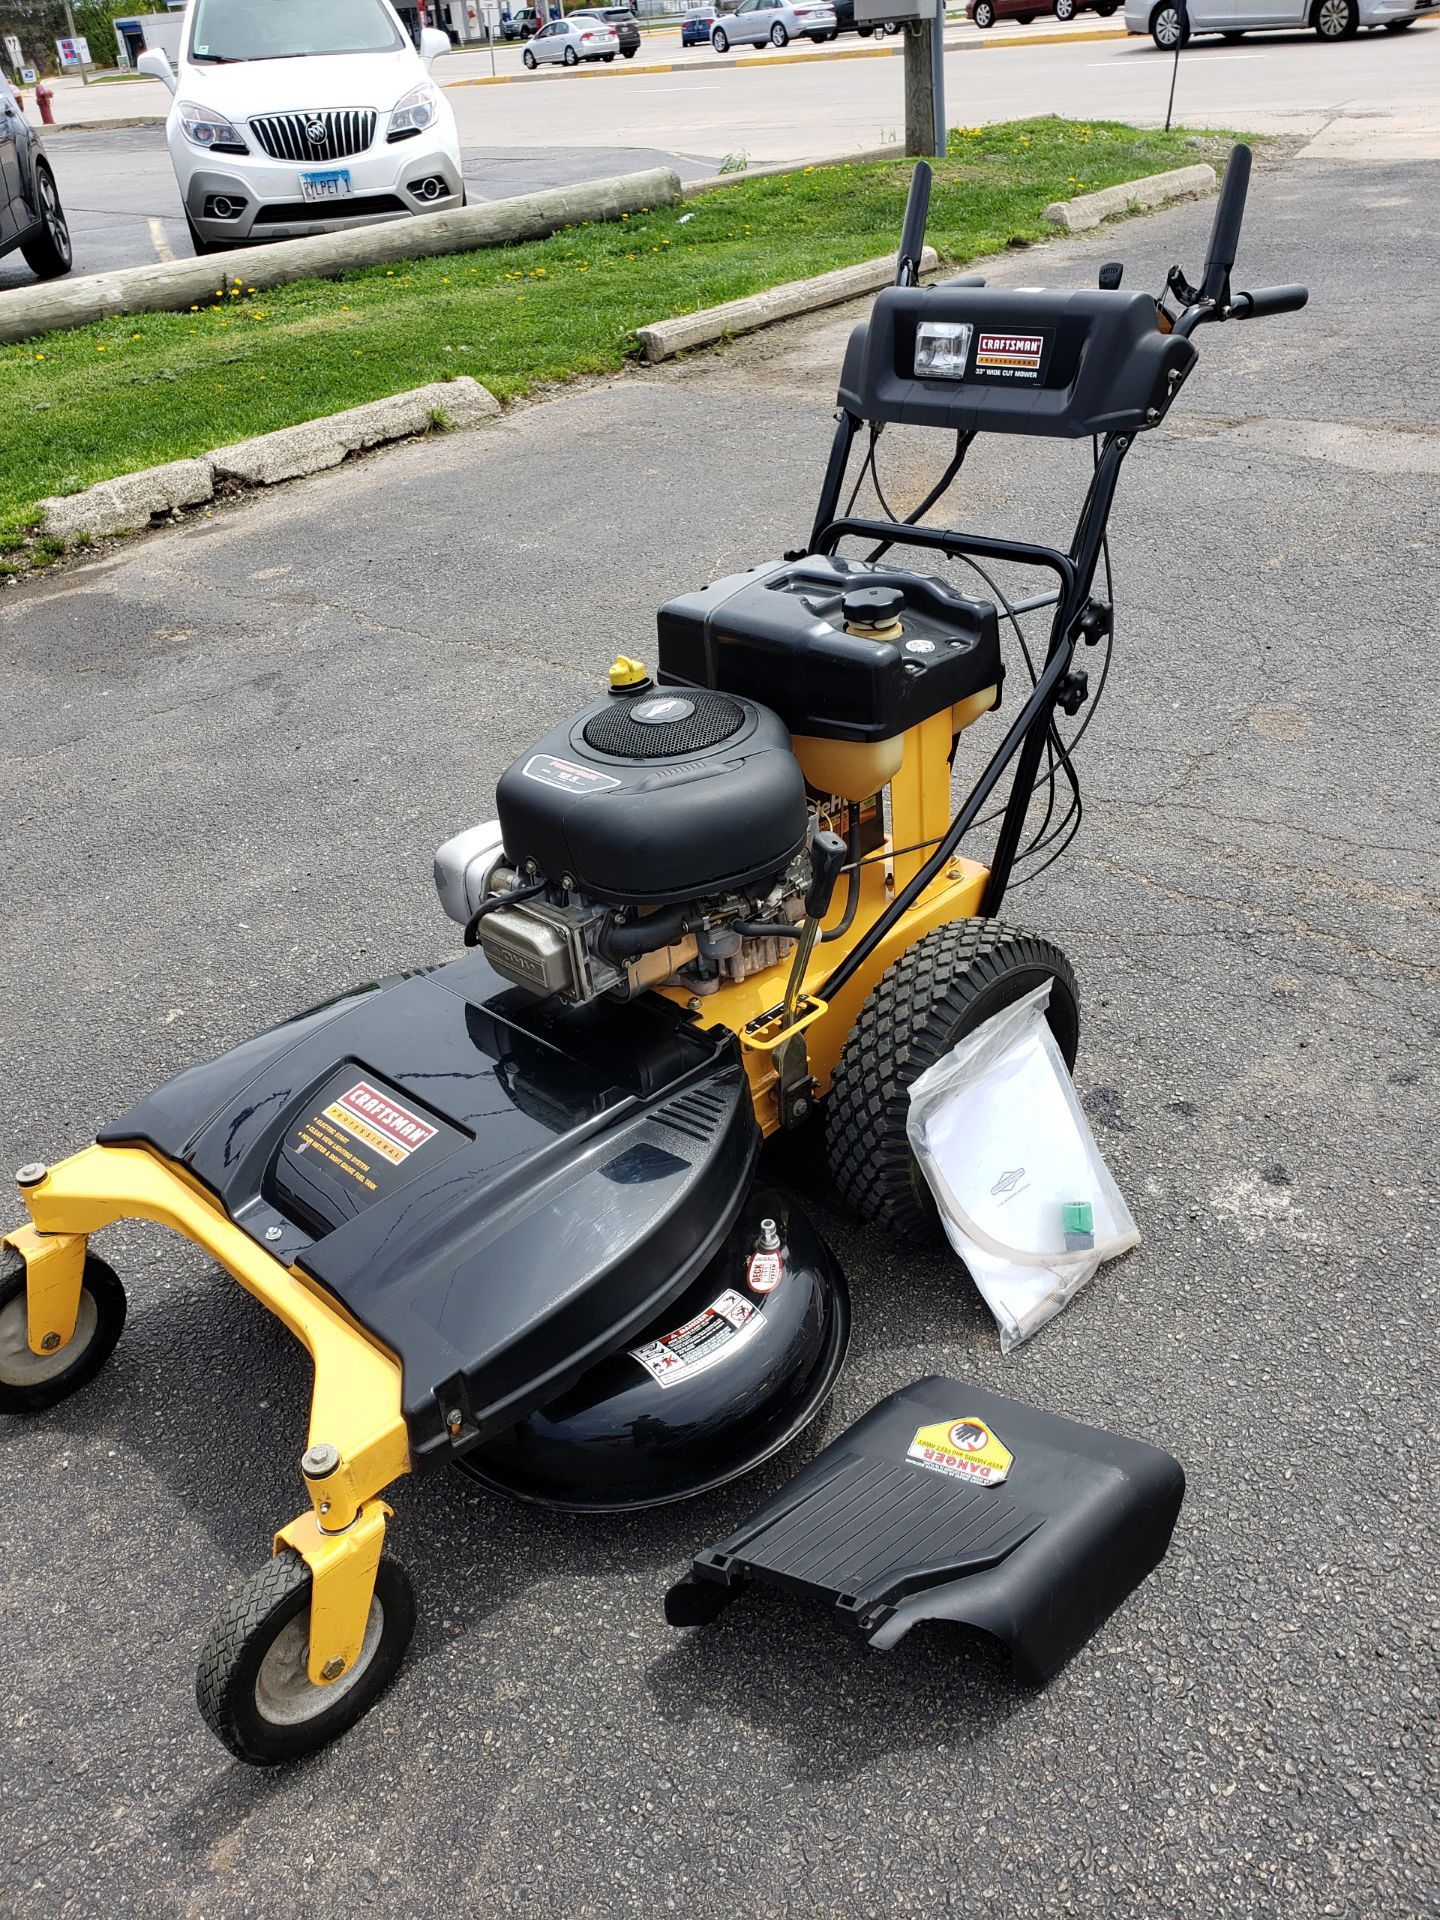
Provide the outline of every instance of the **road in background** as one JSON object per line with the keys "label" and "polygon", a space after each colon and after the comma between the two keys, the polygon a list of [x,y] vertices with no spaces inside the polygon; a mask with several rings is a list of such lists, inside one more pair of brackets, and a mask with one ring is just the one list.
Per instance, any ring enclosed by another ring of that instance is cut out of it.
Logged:
{"label": "road in background", "polygon": [[[695,71],[646,75],[617,67],[592,78],[553,72],[535,84],[449,87],[464,147],[467,187],[474,198],[491,198],[663,163],[688,180],[715,173],[726,155],[743,150],[753,163],[809,158],[900,142],[903,134],[902,61],[889,57],[811,61],[776,52],[757,66],[737,67],[698,50]],[[1175,112],[1182,124],[1298,134],[1316,141],[1315,152],[1364,160],[1382,132],[1387,155],[1440,156],[1434,102],[1440,98],[1440,29],[1423,22],[1405,36],[1367,35],[1339,47],[1322,44],[1313,34],[1250,36],[1239,47],[1199,40],[1182,56]],[[947,57],[947,102],[952,126],[1049,113],[1156,124],[1163,120],[1172,64],[1145,40],[1109,39],[1038,45],[970,32],[970,41]],[[165,142],[158,127],[56,134],[48,144],[76,240],[77,271],[97,271],[190,251]],[[0,289],[28,281],[28,269],[15,255],[0,263]],[[475,65],[475,54],[442,61],[440,71]],[[131,88],[89,89],[118,96]]]}
{"label": "road in background", "polygon": [[[902,1249],[812,1196],[852,1283],[856,1333],[827,1434],[916,1376],[944,1371],[1171,1448],[1190,1484],[1170,1558],[1047,1689],[1018,1689],[976,1635],[931,1626],[880,1659],[799,1602],[757,1595],[693,1636],[665,1626],[666,1583],[798,1468],[818,1436],[740,1485],[676,1509],[609,1520],[506,1506],[451,1473],[396,1488],[392,1546],[416,1574],[421,1624],[398,1684],[353,1734],[308,1763],[260,1775],[230,1761],[195,1715],[191,1679],[204,1624],[298,1506],[308,1371],[292,1340],[192,1247],[147,1227],[104,1236],[132,1301],[118,1353],[85,1394],[0,1439],[5,1688],[0,1693],[0,1905],[21,1915],[404,1920],[412,1915],[973,1920],[1407,1920],[1432,1911],[1435,1885],[1435,1220],[1436,718],[1431,620],[1440,370],[1428,334],[1440,165],[1305,163],[1258,174],[1237,279],[1311,282],[1312,306],[1289,320],[1204,331],[1200,364],[1167,422],[1132,453],[1115,513],[1116,667],[1079,757],[1088,805],[1073,856],[1006,899],[1006,918],[1058,938],[1077,963],[1084,1023],[1076,1080],[1144,1242],[1009,1359],[953,1256]],[[426,440],[134,542],[0,594],[7,938],[0,945],[0,1168],[67,1153],[164,1076],[354,982],[457,952],[429,881],[432,848],[491,809],[496,774],[599,689],[617,648],[653,659],[656,605],[775,553],[804,532],[820,481],[851,307],[674,367],[576,388],[476,433]],[[967,525],[1046,538],[1086,483],[1089,447],[999,438],[976,445],[957,510]],[[1197,272],[1210,208],[1190,206],[993,264],[997,281],[1087,285],[1118,255],[1132,287],[1158,287],[1173,260]],[[891,432],[880,457],[897,509],[920,498],[913,440]]]}

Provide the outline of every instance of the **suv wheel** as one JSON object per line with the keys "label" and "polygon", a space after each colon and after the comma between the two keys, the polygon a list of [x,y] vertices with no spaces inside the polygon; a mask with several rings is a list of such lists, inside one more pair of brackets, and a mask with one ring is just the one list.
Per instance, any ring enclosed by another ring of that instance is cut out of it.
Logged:
{"label": "suv wheel", "polygon": [[21,243],[21,253],[32,271],[41,279],[56,278],[69,272],[73,259],[72,245],[57,189],[48,165],[42,161],[36,161],[35,178],[41,224],[30,238]]}

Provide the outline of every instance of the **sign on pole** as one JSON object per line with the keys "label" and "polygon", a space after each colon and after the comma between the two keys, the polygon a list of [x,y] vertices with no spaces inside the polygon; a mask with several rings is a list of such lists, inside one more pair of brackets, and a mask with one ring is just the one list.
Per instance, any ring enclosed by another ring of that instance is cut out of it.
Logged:
{"label": "sign on pole", "polygon": [[5,34],[4,39],[4,44],[11,66],[17,69],[20,65],[22,60],[22,48],[18,37],[12,34]]}
{"label": "sign on pole", "polygon": [[87,67],[92,63],[87,39],[83,36],[77,36],[73,38],[57,39],[56,44],[60,67],[64,70]]}

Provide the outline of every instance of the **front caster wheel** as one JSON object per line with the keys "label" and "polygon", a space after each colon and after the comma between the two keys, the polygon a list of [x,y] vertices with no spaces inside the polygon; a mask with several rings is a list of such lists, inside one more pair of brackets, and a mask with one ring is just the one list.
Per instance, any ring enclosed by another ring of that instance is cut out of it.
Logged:
{"label": "front caster wheel", "polygon": [[0,1248],[0,1413],[15,1414],[33,1413],[52,1407],[76,1392],[98,1373],[118,1342],[125,1320],[127,1295],[110,1265],[89,1252],[85,1258],[80,1302],[74,1332],[68,1343],[51,1353],[36,1354],[29,1348],[24,1259],[14,1248]]}
{"label": "front caster wheel", "polygon": [[415,1601],[409,1576],[397,1561],[382,1555],[361,1651],[350,1671],[324,1687],[311,1683],[307,1671],[312,1574],[301,1556],[286,1548],[249,1579],[210,1626],[197,1668],[196,1695],[201,1714],[214,1733],[236,1758],[254,1765],[278,1764],[314,1752],[346,1731],[366,1713],[395,1676],[415,1627]]}
{"label": "front caster wheel", "polygon": [[1051,942],[989,920],[977,919],[944,925],[921,938],[886,972],[865,1002],[841,1052],[826,1108],[826,1152],[831,1174],[843,1199],[860,1217],[918,1246],[940,1241],[943,1231],[930,1188],[910,1149],[906,1128],[912,1082],[984,1021],[1050,980],[1046,1017],[1068,1067],[1073,1067],[1079,1034],[1078,996],[1073,971],[1065,955]]}

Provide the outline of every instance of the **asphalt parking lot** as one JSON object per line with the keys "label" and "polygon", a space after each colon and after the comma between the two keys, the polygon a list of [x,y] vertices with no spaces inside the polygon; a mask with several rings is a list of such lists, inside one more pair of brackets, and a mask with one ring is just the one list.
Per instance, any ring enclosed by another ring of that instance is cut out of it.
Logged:
{"label": "asphalt parking lot", "polygon": [[[1409,1920],[1436,1910],[1435,1000],[1440,849],[1434,793],[1437,362],[1428,342],[1439,165],[1304,163],[1257,176],[1237,281],[1311,283],[1304,316],[1202,335],[1203,361],[1166,426],[1133,454],[1113,526],[1120,633],[1111,685],[1083,750],[1087,821],[1073,857],[1009,899],[1007,917],[1057,937],[1076,960],[1085,1022],[1076,1079],[1144,1242],[1008,1361],[962,1273],[815,1205],[851,1276],[856,1336],[826,1434],[917,1375],[943,1370],[1170,1447],[1190,1486],[1168,1561],[1046,1691],[1027,1694],[965,1636],[928,1629],[882,1660],[796,1604],[752,1599],[692,1638],[665,1627],[660,1596],[696,1546],[727,1531],[819,1442],[704,1503],[626,1520],[578,1520],[502,1506],[454,1475],[399,1489],[393,1540],[417,1579],[422,1619],[400,1682],[346,1741],[303,1767],[261,1776],[230,1762],[195,1716],[190,1689],[202,1626],[296,1508],[306,1377],[284,1334],[189,1248],[139,1228],[109,1235],[132,1315],[109,1369],[82,1398],[3,1435],[0,1547],[8,1684],[0,1715],[0,1908],[26,1915],[408,1914],[1085,1916]],[[430,890],[431,849],[490,808],[494,777],[558,716],[589,699],[616,648],[647,655],[659,601],[803,535],[821,474],[847,311],[679,367],[574,389],[473,435],[422,442],[140,540],[0,596],[8,923],[0,957],[0,1166],[62,1155],[163,1076],[353,982],[456,950]],[[1206,211],[1185,208],[1002,262],[1011,283],[1087,284],[1112,255],[1139,286],[1200,258]],[[1024,443],[973,456],[963,520],[1006,533],[1056,524],[1089,452]],[[914,447],[882,469],[897,495],[919,497]]]}
{"label": "asphalt parking lot", "polygon": [[[71,228],[77,273],[95,273],[170,257],[189,257],[192,247],[162,127],[131,127],[91,131],[70,131],[53,138],[47,146]],[[461,155],[469,201],[491,200],[662,165],[674,168],[683,180],[707,177],[716,167],[648,147],[520,146],[465,147]],[[7,287],[33,284],[34,277],[18,251],[0,259],[0,295]]]}

